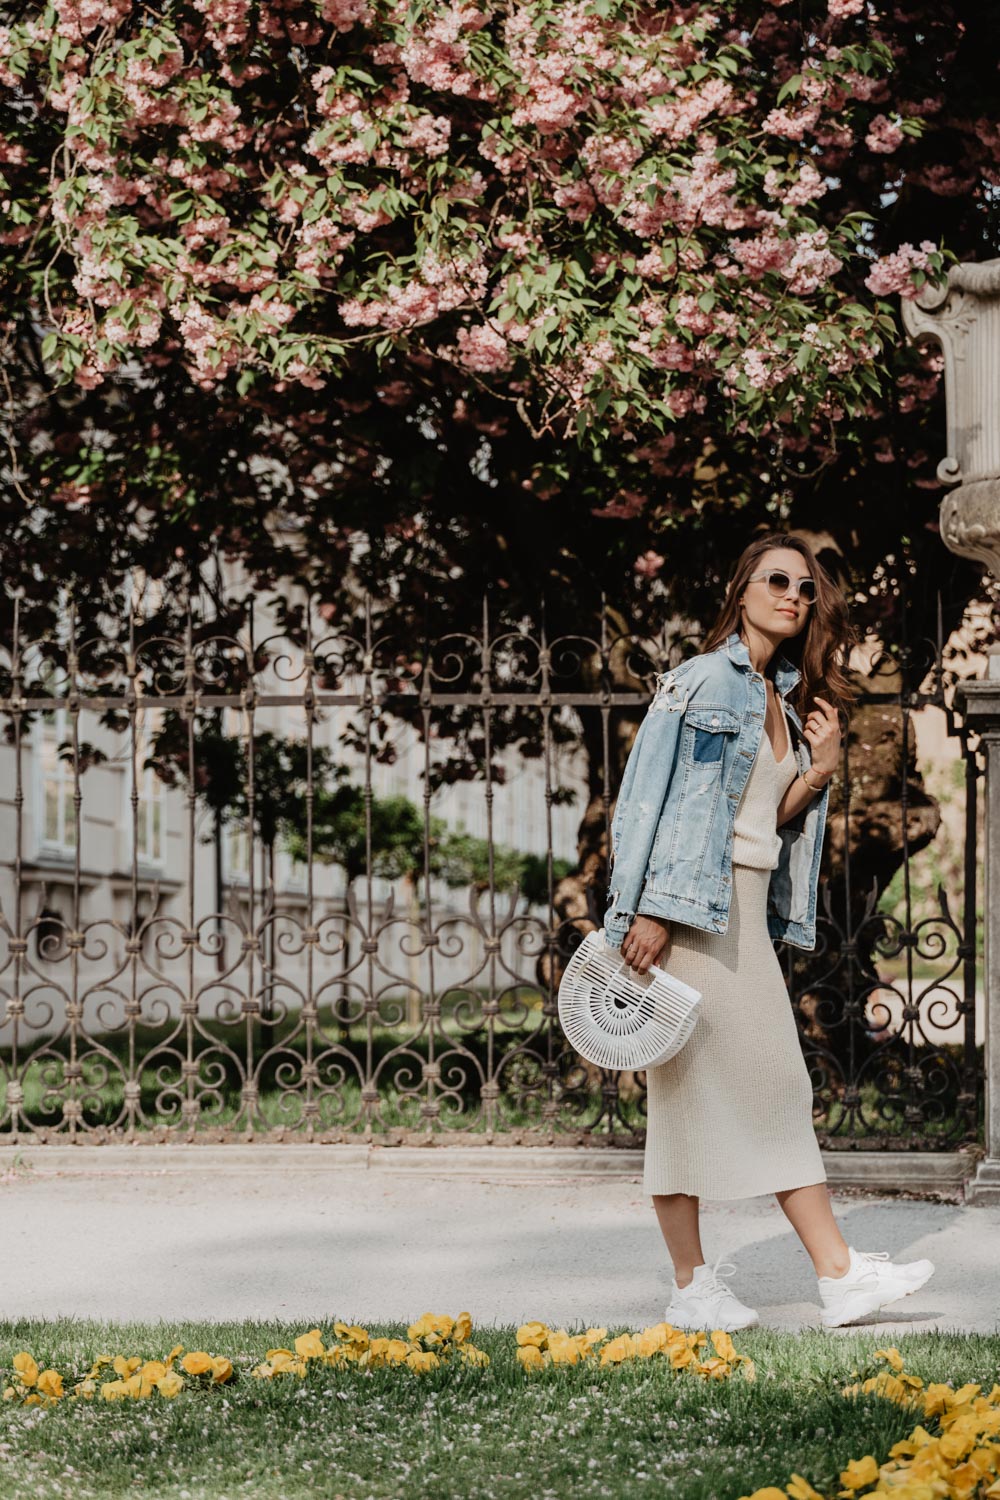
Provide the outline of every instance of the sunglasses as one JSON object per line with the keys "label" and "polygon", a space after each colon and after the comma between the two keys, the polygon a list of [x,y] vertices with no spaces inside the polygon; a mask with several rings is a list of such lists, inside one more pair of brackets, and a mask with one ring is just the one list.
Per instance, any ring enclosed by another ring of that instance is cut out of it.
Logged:
{"label": "sunglasses", "polygon": [[[793,581],[788,573],[782,570],[772,569],[751,576],[748,582],[760,579],[766,580],[770,594],[775,597],[781,597],[785,595]],[[810,575],[795,581],[796,599],[800,598],[807,604],[812,604],[816,598],[816,582]]]}

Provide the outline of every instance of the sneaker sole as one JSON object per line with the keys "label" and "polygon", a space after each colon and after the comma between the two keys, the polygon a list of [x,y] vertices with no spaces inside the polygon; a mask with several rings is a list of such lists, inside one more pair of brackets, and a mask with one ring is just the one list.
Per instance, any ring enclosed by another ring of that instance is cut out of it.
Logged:
{"label": "sneaker sole", "polygon": [[868,1306],[860,1308],[843,1317],[831,1316],[824,1310],[819,1316],[823,1327],[835,1327],[846,1326],[884,1307],[903,1299],[921,1289],[935,1272],[936,1267],[932,1267],[927,1273],[904,1290],[875,1302]]}

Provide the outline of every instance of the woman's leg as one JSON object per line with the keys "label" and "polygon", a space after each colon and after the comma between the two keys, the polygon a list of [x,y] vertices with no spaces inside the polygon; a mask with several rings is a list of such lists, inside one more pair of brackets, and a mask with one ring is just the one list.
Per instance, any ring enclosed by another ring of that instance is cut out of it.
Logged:
{"label": "woman's leg", "polygon": [[811,1258],[818,1276],[840,1277],[850,1269],[849,1249],[834,1218],[827,1184],[822,1182],[793,1189],[775,1192],[775,1196]]}
{"label": "woman's leg", "polygon": [[691,1282],[695,1266],[705,1263],[700,1239],[699,1220],[699,1200],[697,1196],[676,1193],[652,1195],[653,1205],[674,1266],[674,1277],[678,1287],[685,1287]]}

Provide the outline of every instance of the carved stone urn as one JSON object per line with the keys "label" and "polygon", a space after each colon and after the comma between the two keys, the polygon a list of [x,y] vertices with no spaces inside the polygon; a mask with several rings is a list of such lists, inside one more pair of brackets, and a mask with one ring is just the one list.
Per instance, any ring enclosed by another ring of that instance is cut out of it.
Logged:
{"label": "carved stone urn", "polygon": [[942,540],[956,554],[982,562],[994,576],[1000,577],[1000,258],[982,263],[967,263],[951,266],[945,286],[902,301],[903,324],[912,338],[939,343],[944,355],[947,423],[947,453],[938,466],[938,477],[945,483],[959,486],[942,500],[939,515]]}

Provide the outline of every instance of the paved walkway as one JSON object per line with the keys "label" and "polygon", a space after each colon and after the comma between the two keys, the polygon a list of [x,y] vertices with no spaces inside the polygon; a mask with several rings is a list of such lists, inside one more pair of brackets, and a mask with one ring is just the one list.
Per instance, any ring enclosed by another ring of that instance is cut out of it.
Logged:
{"label": "paved walkway", "polygon": [[[425,1311],[470,1312],[475,1324],[516,1323],[536,1317],[555,1326],[593,1323],[641,1327],[661,1319],[671,1277],[669,1261],[638,1173],[611,1169],[592,1175],[568,1175],[564,1156],[533,1157],[531,1169],[498,1163],[496,1152],[432,1153],[307,1146],[142,1147],[0,1149],[1,1318],[71,1316],[118,1320],[282,1318],[297,1322],[412,1320]],[[837,1192],[833,1199],[846,1239],[860,1250],[887,1250],[897,1259],[931,1256],[939,1270],[924,1290],[870,1322],[881,1329],[1000,1331],[1000,1209]],[[733,1289],[760,1312],[762,1324],[786,1330],[818,1325],[818,1299],[810,1263],[773,1197],[703,1205],[703,1241],[709,1262],[720,1256],[737,1264]]]}

